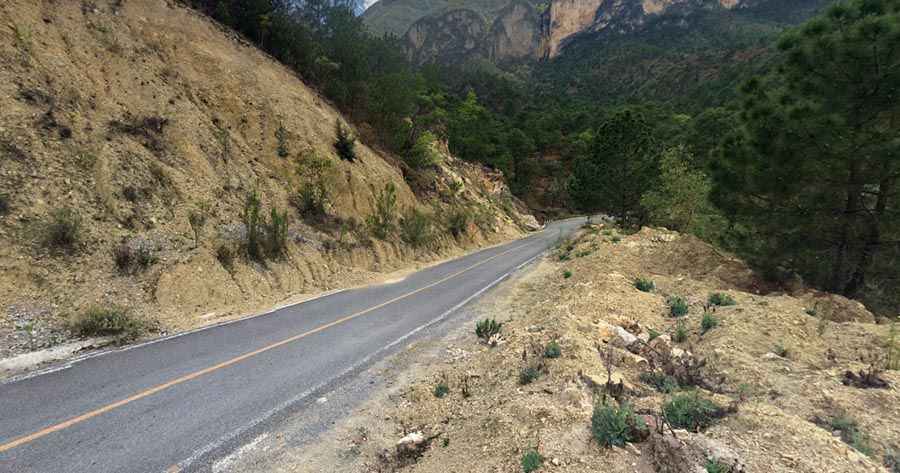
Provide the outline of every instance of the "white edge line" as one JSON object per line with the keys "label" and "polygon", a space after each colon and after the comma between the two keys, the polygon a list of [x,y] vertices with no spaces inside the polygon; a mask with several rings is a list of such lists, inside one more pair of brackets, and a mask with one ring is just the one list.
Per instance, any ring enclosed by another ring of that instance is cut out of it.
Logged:
{"label": "white edge line", "polygon": [[323,388],[329,384],[366,365],[377,355],[389,350],[420,332],[444,320],[449,316],[509,277],[513,273],[532,262],[546,252],[542,251],[536,255],[513,269],[505,273],[481,289],[446,311],[434,319],[416,328],[358,361],[335,376],[328,379],[271,409],[245,425],[195,451],[186,459],[176,465],[182,472],[188,468],[205,455],[240,436],[266,421],[277,414],[302,401],[313,393]]}

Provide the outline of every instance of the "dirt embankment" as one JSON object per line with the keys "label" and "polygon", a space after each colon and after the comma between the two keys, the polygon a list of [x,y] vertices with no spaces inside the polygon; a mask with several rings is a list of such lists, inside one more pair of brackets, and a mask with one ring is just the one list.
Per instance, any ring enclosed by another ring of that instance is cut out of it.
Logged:
{"label": "dirt embankment", "polygon": [[[360,410],[361,414],[328,438],[339,439],[330,456],[314,445],[303,448],[321,464],[324,457],[345,471],[460,472],[522,472],[524,454],[534,450],[541,458],[539,471],[594,472],[897,472],[897,452],[900,445],[900,372],[896,371],[899,340],[894,340],[893,370],[876,370],[869,386],[856,385],[852,374],[867,373],[873,364],[885,368],[891,326],[877,323],[866,310],[839,297],[809,292],[761,294],[762,286],[743,263],[694,238],[667,231],[646,229],[629,236],[595,226],[548,258],[486,311],[503,323],[500,343],[490,348],[471,332],[424,367],[417,367],[408,385]],[[610,448],[600,446],[591,430],[593,410],[604,398],[609,406],[629,405],[649,427],[627,443]],[[659,427],[674,411],[661,416],[667,402],[686,393],[696,393],[722,408],[700,433]],[[688,314],[673,318],[670,301],[677,296],[685,301]],[[310,471],[302,461],[280,466],[280,471]],[[635,287],[638,277],[654,282],[648,293]],[[552,341],[558,343],[559,358],[545,356]],[[405,436],[407,446],[394,444]]]}
{"label": "dirt embankment", "polygon": [[[512,199],[502,177],[449,156],[417,195],[406,183],[398,159],[356,142],[356,162],[340,160],[333,148],[339,112],[285,68],[207,18],[172,1],[51,1],[11,0],[0,6],[0,337],[0,358],[61,343],[72,336],[66,324],[92,306],[120,305],[166,333],[210,323],[312,293],[381,279],[386,273],[520,235],[532,218]],[[240,249],[247,237],[242,217],[249,194],[258,192],[264,222],[273,208],[288,212],[287,246],[283,256],[257,261],[242,256]],[[377,239],[366,224],[388,185],[394,186],[396,201],[390,213],[398,219],[415,207],[425,213],[433,227],[432,240],[418,247],[402,241],[399,229]],[[309,224],[291,204],[307,181],[312,166],[324,163],[329,171],[327,221]],[[463,212],[468,218],[453,232],[447,230],[447,217]],[[196,241],[190,215],[207,216]],[[122,246],[129,248],[131,260],[120,259]],[[78,227],[72,239],[64,227]]]}

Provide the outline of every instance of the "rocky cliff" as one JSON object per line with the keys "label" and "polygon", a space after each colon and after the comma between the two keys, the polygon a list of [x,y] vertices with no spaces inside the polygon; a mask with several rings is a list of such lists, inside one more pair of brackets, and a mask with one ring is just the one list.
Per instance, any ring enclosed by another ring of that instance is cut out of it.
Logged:
{"label": "rocky cliff", "polygon": [[[565,47],[581,35],[603,33],[624,34],[637,32],[654,19],[671,15],[684,26],[690,26],[689,16],[696,11],[728,11],[740,9],[773,11],[772,0],[554,0],[546,1],[522,0],[467,0],[456,2],[437,0],[417,2],[409,0],[382,0],[369,9],[363,18],[375,33],[391,33],[406,37],[409,57],[417,63],[437,62],[452,63],[475,57],[486,58],[498,63],[527,59],[548,59],[558,56]],[[787,15],[795,8],[811,3],[805,0],[777,6],[778,14]]]}

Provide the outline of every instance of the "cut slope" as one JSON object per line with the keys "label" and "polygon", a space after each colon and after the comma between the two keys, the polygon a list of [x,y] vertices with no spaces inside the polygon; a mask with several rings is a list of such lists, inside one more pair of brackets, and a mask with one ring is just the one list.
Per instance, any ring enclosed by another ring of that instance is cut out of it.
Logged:
{"label": "cut slope", "polygon": [[[268,305],[291,295],[371,280],[372,272],[401,267],[404,261],[447,254],[460,248],[518,235],[519,215],[500,176],[447,157],[434,182],[446,192],[441,200],[419,201],[404,180],[396,160],[357,142],[357,162],[340,161],[333,150],[336,121],[343,120],[331,105],[281,65],[209,19],[172,2],[39,2],[16,0],[0,5],[0,194],[6,196],[10,211],[0,216],[0,356],[53,344],[69,336],[63,324],[92,305],[121,305],[161,322],[162,330],[175,330],[211,322],[223,315]],[[370,239],[362,222],[375,212],[377,199],[389,184],[396,189],[395,215],[417,206],[438,218],[463,209],[481,217],[457,238],[444,236],[426,249],[413,250],[394,234],[383,241]],[[238,248],[246,235],[240,218],[249,193],[259,192],[264,215],[272,208],[290,211],[287,256],[261,264],[237,256],[232,264],[219,248]],[[296,172],[313,155],[330,162],[336,177],[329,185],[332,220],[344,223],[330,232],[304,224],[288,204],[301,185]],[[63,251],[42,245],[53,210],[70,208],[81,221],[80,236],[73,248]],[[114,265],[114,251],[121,243],[148,250],[147,269],[125,274]],[[196,248],[188,215],[202,207],[210,207],[208,222]]]}

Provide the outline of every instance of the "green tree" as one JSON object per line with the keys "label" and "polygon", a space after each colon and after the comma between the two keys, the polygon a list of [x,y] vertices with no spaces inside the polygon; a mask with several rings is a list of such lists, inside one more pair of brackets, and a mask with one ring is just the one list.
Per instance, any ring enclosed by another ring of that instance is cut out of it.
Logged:
{"label": "green tree", "polygon": [[621,219],[626,224],[643,219],[640,201],[642,194],[652,186],[657,172],[657,144],[652,132],[652,128],[641,111],[628,107],[615,111],[603,120],[585,145],[587,152],[575,161],[568,189],[575,205],[582,211],[606,211]]}
{"label": "green tree", "polygon": [[708,199],[711,188],[711,182],[705,174],[692,166],[693,157],[684,146],[675,146],[663,152],[659,165],[659,180],[657,185],[643,195],[640,202],[653,222],[678,231],[693,231],[702,212],[709,212]]}
{"label": "green tree", "polygon": [[724,143],[722,159],[715,167],[715,201],[738,222],[751,229],[745,249],[770,268],[781,265],[801,272],[809,281],[849,296],[859,295],[877,258],[896,253],[900,230],[900,206],[898,184],[900,177],[900,139],[897,132],[900,107],[900,3],[896,0],[853,0],[835,5],[802,26],[783,35],[778,44],[781,60],[770,74],[752,79],[743,86],[740,116],[743,128]]}

